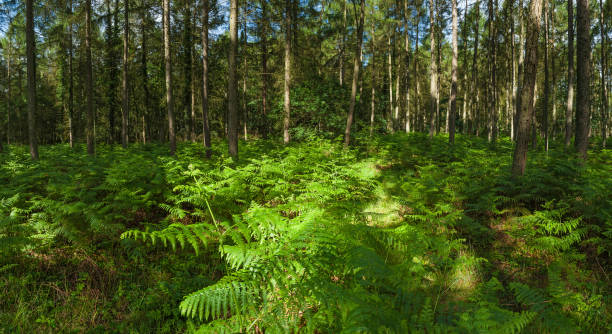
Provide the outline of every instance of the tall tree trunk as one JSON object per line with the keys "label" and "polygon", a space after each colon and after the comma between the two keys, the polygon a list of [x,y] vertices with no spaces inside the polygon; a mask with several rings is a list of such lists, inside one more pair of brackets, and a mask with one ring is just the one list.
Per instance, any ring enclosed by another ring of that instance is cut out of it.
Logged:
{"label": "tall tree trunk", "polygon": [[[476,123],[476,115],[479,101],[479,88],[476,82],[477,64],[478,57],[479,35],[480,6],[480,1],[476,0],[475,6],[476,8],[475,33],[474,53],[472,61],[470,88],[470,117],[469,115],[470,121],[468,125],[468,133],[473,133],[474,129],[478,133],[478,127]],[[474,95],[476,95],[476,103],[474,103]]]}
{"label": "tall tree trunk", "polygon": [[210,159],[211,153],[211,139],[209,126],[208,109],[208,36],[209,14],[209,0],[203,0],[202,11],[202,63],[203,67],[202,78],[202,102],[203,124],[203,139],[206,152],[206,157]]}
{"label": "tall tree trunk", "polygon": [[[375,119],[375,113],[376,91],[376,76],[375,57],[376,53],[375,28],[374,22],[372,19],[371,26],[371,33],[372,53],[369,65],[371,69],[371,102],[370,125],[370,138],[373,134],[374,125]],[[373,18],[374,13],[374,9],[372,7],[371,12]]]}
{"label": "tall tree trunk", "polygon": [[518,112],[518,121],[517,142],[515,148],[513,159],[512,172],[514,176],[523,175],[525,171],[531,124],[534,107],[533,103],[534,99],[534,92],[536,79],[538,58],[538,44],[542,6],[542,0],[531,0],[528,20],[525,62],[524,67],[524,81],[522,94],[525,94],[525,99],[522,99],[522,103],[521,108]]}
{"label": "tall tree trunk", "polygon": [[[191,64],[191,78],[192,78],[190,87],[191,95],[191,103],[190,108],[191,114],[190,118],[191,122],[190,127],[190,135],[192,143],[195,143],[197,135],[196,130],[196,76],[195,69],[196,65],[194,45],[193,37],[192,35],[190,44]],[[192,26],[195,30],[197,24],[196,21],[197,13],[194,12]]]}
{"label": "tall tree trunk", "polygon": [[544,83],[544,106],[543,121],[544,141],[545,151],[548,152],[548,129],[549,107],[549,93],[550,89],[549,78],[549,27],[549,6],[548,1],[545,1],[544,6],[544,19],[545,29],[544,33],[545,37],[544,50],[544,70],[545,74]]}
{"label": "tall tree trunk", "polygon": [[68,26],[68,72],[69,70],[68,79],[68,118],[69,140],[69,144],[72,149],[74,145],[73,112],[74,114],[74,94],[73,65],[73,36],[72,13],[72,7],[73,5],[72,0],[68,0],[67,5],[68,5],[67,12],[70,19]]}
{"label": "tall tree trunk", "polygon": [[11,66],[12,50],[11,41],[8,37],[8,48],[6,52],[7,70],[7,116],[6,133],[6,137],[7,145],[11,145],[11,129],[12,123],[11,125],[12,101],[12,82],[11,78],[12,70]]}
{"label": "tall tree trunk", "polygon": [[511,141],[515,140],[515,119],[517,111],[516,103],[517,93],[517,73],[515,51],[515,24],[514,20],[515,18],[514,14],[513,5],[510,9],[511,13],[510,19],[511,33],[510,31],[511,41],[511,53],[512,75],[512,80],[511,84],[512,92],[512,98],[509,119],[510,123],[510,133]]}
{"label": "tall tree trunk", "polygon": [[30,143],[30,155],[33,160],[38,160],[38,142],[36,136],[36,65],[36,38],[34,34],[34,12],[32,0],[26,0],[26,54],[28,66],[28,139]]}
{"label": "tall tree trunk", "polygon": [[606,149],[607,131],[608,105],[608,95],[606,79],[607,68],[607,64],[606,59],[608,55],[606,51],[607,41],[607,36],[605,33],[604,8],[603,7],[602,0],[599,0],[599,6],[600,12],[599,21],[601,37],[601,121],[602,143],[602,148]]}
{"label": "tall tree trunk", "polygon": [[591,68],[590,63],[591,49],[590,26],[589,0],[577,0],[577,66],[576,70],[577,74],[576,89],[577,87],[576,114],[575,147],[580,156],[586,160],[587,154],[590,121],[590,78]]}
{"label": "tall tree trunk", "polygon": [[452,42],[453,54],[451,64],[451,84],[450,107],[450,120],[448,121],[449,125],[449,143],[454,144],[455,130],[456,99],[457,91],[457,67],[458,49],[457,32],[458,28],[457,15],[457,5],[456,0],[452,0]]}
{"label": "tall tree trunk", "polygon": [[146,136],[147,130],[147,126],[146,122],[147,118],[151,113],[150,102],[150,97],[148,77],[147,60],[147,53],[146,22],[147,18],[146,11],[146,7],[143,7],[141,11],[141,22],[142,20],[141,29],[142,40],[141,43],[142,52],[141,63],[141,68],[143,80],[144,100],[144,109],[142,117],[142,130],[143,144],[146,144],[147,141]]}
{"label": "tall tree trunk", "polygon": [[393,122],[393,83],[392,68],[393,64],[392,59],[392,52],[391,33],[388,37],[387,49],[388,53],[387,58],[387,71],[389,84],[388,88],[389,92],[389,111],[387,125],[387,130],[392,133],[394,129]]}
{"label": "tall tree trunk", "polygon": [[430,124],[429,131],[429,137],[433,138],[435,127],[435,118],[437,103],[436,104],[437,90],[437,76],[438,72],[437,67],[437,62],[435,50],[436,48],[436,44],[434,18],[434,0],[429,0],[430,22],[430,53],[431,57],[430,74],[430,115],[429,120]]}
{"label": "tall tree trunk", "polygon": [[347,0],[342,0],[343,6],[343,14],[342,29],[340,41],[339,60],[339,80],[340,86],[343,86],[344,80],[344,55],[346,40],[347,28],[346,30],[347,22]]}
{"label": "tall tree trunk", "polygon": [[411,124],[410,101],[410,77],[409,73],[410,59],[410,42],[408,26],[408,20],[409,16],[408,9],[408,0],[404,0],[404,26],[405,48],[405,62],[406,70],[404,71],[405,77],[405,132],[409,133],[411,130]]}
{"label": "tall tree trunk", "polygon": [[284,67],[284,107],[283,130],[283,141],[286,145],[290,141],[289,128],[291,104],[290,96],[291,78],[291,30],[292,26],[291,9],[291,0],[285,0],[286,9],[285,18],[285,44]]}
{"label": "tall tree trunk", "polygon": [[242,89],[243,93],[242,100],[243,124],[243,129],[244,137],[245,141],[248,140],[248,120],[247,97],[247,84],[248,68],[247,57],[248,55],[247,50],[248,46],[247,23],[247,9],[245,3],[245,7],[243,11],[244,15],[243,17],[244,21],[243,34],[244,34],[243,38],[244,44],[242,52],[243,66],[243,85]]}
{"label": "tall tree trunk", "polygon": [[489,69],[490,73],[489,94],[490,103],[489,108],[489,125],[488,138],[491,143],[495,144],[497,132],[497,98],[496,75],[496,27],[495,29],[496,19],[497,1],[489,0],[488,4],[489,20],[488,24],[489,26]]}
{"label": "tall tree trunk", "polygon": [[424,131],[425,125],[419,119],[423,114],[420,107],[420,81],[418,76],[419,70],[418,63],[419,47],[420,17],[420,13],[421,15],[420,9],[417,9],[416,28],[416,32],[414,65],[414,69],[416,85],[415,89],[416,97],[416,109],[415,107],[416,115],[416,120],[417,118],[416,124],[418,124],[418,130]]}
{"label": "tall tree trunk", "polygon": [[267,112],[267,108],[268,72],[267,61],[268,57],[267,42],[268,27],[267,6],[267,1],[262,1],[261,4],[262,8],[261,27],[261,42],[262,64],[262,94],[261,98],[263,123],[262,124],[262,134],[263,138],[267,138],[268,131]]}
{"label": "tall tree trunk", "polygon": [[567,0],[568,26],[568,93],[567,106],[565,116],[565,147],[569,148],[571,142],[572,132],[572,127],[574,99],[574,28],[573,5],[573,0]]}
{"label": "tall tree trunk", "polygon": [[34,160],[38,160],[39,156],[38,151],[38,145],[36,135],[36,113],[37,109],[36,92],[36,56],[33,11],[33,0],[26,0],[26,42],[27,68],[28,90],[28,103],[27,107],[28,129],[28,134],[31,158]]}
{"label": "tall tree trunk", "polygon": [[192,56],[193,40],[191,19],[192,21],[191,8],[192,4],[190,0],[185,2],[184,27],[184,35],[183,42],[184,52],[183,69],[185,80],[185,84],[183,92],[183,105],[185,109],[186,127],[186,136],[188,141],[193,141],[193,130],[195,121],[192,117],[193,111],[191,101],[193,93],[192,86],[193,80],[192,73],[193,69]]}
{"label": "tall tree trunk", "polygon": [[519,0],[519,20],[520,24],[519,41],[518,61],[517,82],[516,104],[515,109],[516,109],[516,113],[514,117],[514,128],[515,132],[514,137],[517,138],[518,126],[518,115],[522,107],[522,87],[524,79],[524,64],[525,44],[524,40],[525,36],[525,20],[524,13],[523,0]]}
{"label": "tall tree trunk", "polygon": [[86,69],[85,68],[86,79],[86,95],[87,125],[86,129],[87,143],[87,150],[88,154],[93,155],[95,154],[95,140],[94,121],[93,98],[93,82],[91,46],[91,0],[86,0],[85,3],[86,20],[85,25],[86,26],[85,39]]}
{"label": "tall tree trunk", "polygon": [[123,78],[122,82],[123,96],[122,121],[122,146],[127,149],[128,141],[128,124],[129,102],[128,76],[129,66],[128,60],[129,42],[129,0],[124,0],[124,25],[123,48]]}
{"label": "tall tree trunk", "polygon": [[464,19],[462,32],[463,34],[463,82],[462,86],[463,92],[462,122],[463,124],[462,129],[462,133],[466,135],[467,131],[468,116],[467,109],[468,91],[469,83],[467,77],[468,68],[467,51],[467,41],[468,37],[467,24],[468,2],[469,1],[465,0]]}
{"label": "tall tree trunk", "polygon": [[172,62],[171,58],[170,25],[170,0],[163,0],[163,23],[164,45],[165,74],[166,92],[166,98],[168,118],[168,125],[170,145],[170,154],[174,156],[176,151],[176,137],[175,130],[174,105],[172,87]]}
{"label": "tall tree trunk", "polygon": [[357,34],[357,44],[354,57],[353,76],[351,90],[351,97],[345,132],[345,136],[344,147],[346,148],[349,146],[350,142],[351,127],[352,125],[356,101],[357,87],[361,65],[361,52],[363,36],[364,13],[365,7],[365,0],[361,0],[359,21],[358,25]]}
{"label": "tall tree trunk", "polygon": [[236,59],[238,43],[237,36],[238,14],[238,7],[237,0],[230,0],[230,42],[229,59],[228,63],[229,67],[228,88],[228,150],[230,155],[234,157],[238,157],[238,110],[237,89],[236,66]]}

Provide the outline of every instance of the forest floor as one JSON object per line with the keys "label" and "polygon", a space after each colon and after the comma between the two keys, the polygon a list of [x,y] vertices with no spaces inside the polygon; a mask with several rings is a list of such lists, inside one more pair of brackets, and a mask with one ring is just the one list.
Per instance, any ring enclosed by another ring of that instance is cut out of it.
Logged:
{"label": "forest floor", "polygon": [[97,332],[138,333],[215,332],[338,332],[577,333],[608,333],[612,316],[609,273],[612,248],[612,150],[591,151],[587,164],[560,150],[530,152],[526,176],[514,179],[509,176],[513,145],[505,138],[492,147],[482,139],[459,136],[455,145],[449,148],[446,136],[397,135],[361,139],[351,150],[343,150],[340,143],[322,139],[286,145],[260,140],[241,143],[240,160],[225,157],[225,143],[214,143],[212,159],[206,160],[201,144],[181,143],[174,159],[161,144],[133,145],[128,149],[99,145],[96,157],[88,157],[82,145],[72,150],[65,145],[42,146],[40,162],[30,162],[25,147],[11,146],[8,153],[0,153],[0,333]]}

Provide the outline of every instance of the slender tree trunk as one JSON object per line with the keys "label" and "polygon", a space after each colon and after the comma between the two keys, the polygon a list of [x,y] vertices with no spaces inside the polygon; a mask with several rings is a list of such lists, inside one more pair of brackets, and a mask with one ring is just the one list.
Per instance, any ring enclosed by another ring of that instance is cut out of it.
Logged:
{"label": "slender tree trunk", "polygon": [[237,33],[238,17],[238,7],[237,0],[230,0],[230,45],[228,67],[229,65],[228,90],[228,146],[229,154],[234,157],[238,157],[238,107],[237,92],[236,63],[236,59],[238,43]]}
{"label": "slender tree trunk", "polygon": [[458,49],[457,32],[458,28],[457,15],[457,5],[456,0],[452,0],[452,43],[453,53],[451,65],[451,84],[450,107],[450,120],[448,121],[449,125],[449,143],[454,144],[455,130],[456,99],[457,91],[457,67]]}
{"label": "slender tree trunk", "polygon": [[[73,30],[72,21],[68,25],[68,81],[68,94],[69,92],[68,101],[68,118],[69,140],[69,144],[71,148],[73,148],[74,142],[73,117],[74,110],[73,83]],[[67,11],[68,17],[72,20],[72,0],[67,0]]]}
{"label": "slender tree trunk", "polygon": [[11,125],[12,101],[12,71],[11,64],[12,52],[11,41],[8,37],[8,49],[6,53],[7,69],[7,114],[6,135],[7,145],[11,145],[11,129],[12,123]]}
{"label": "slender tree trunk", "polygon": [[602,0],[599,0],[599,6],[600,12],[599,21],[601,37],[601,121],[602,143],[602,148],[606,149],[607,131],[608,105],[608,95],[606,79],[607,68],[607,64],[606,59],[608,55],[606,50],[607,42],[607,36],[605,33],[604,8],[603,7]]}
{"label": "slender tree trunk", "polygon": [[357,44],[354,57],[353,76],[351,90],[351,97],[345,132],[345,136],[344,147],[347,148],[350,143],[350,139],[351,129],[355,107],[356,102],[357,86],[359,78],[359,74],[361,66],[361,52],[363,36],[364,13],[365,7],[365,0],[361,0],[359,21],[358,25],[357,36]]}
{"label": "slender tree trunk", "polygon": [[243,64],[243,85],[242,89],[243,93],[242,100],[243,122],[243,129],[244,137],[245,141],[248,140],[248,120],[247,97],[247,84],[248,68],[247,57],[248,55],[247,50],[248,46],[247,23],[247,9],[245,3],[244,14],[243,18],[244,20],[244,25],[243,29],[244,37],[243,35],[244,44],[242,52]]}
{"label": "slender tree trunk", "polygon": [[463,29],[462,34],[463,32],[463,82],[462,86],[463,92],[462,122],[462,133],[465,134],[467,133],[467,128],[468,118],[467,107],[469,84],[467,77],[468,68],[467,51],[467,42],[468,36],[467,25],[468,1],[466,0],[465,3],[464,16]]}
{"label": "slender tree trunk", "polygon": [[290,140],[289,130],[291,103],[290,97],[291,77],[291,30],[292,26],[291,9],[291,0],[285,0],[286,4],[285,23],[285,34],[284,77],[284,108],[283,131],[283,141],[286,145]]}
{"label": "slender tree trunk", "polygon": [[430,74],[430,115],[429,120],[430,124],[429,131],[429,137],[433,138],[435,127],[435,118],[437,103],[436,104],[437,90],[437,63],[435,51],[436,47],[435,29],[434,20],[434,0],[429,0],[430,22],[430,53],[431,57]]}
{"label": "slender tree trunk", "polygon": [[572,127],[574,99],[574,28],[573,5],[573,0],[567,0],[568,26],[568,93],[567,106],[565,116],[565,147],[568,149],[571,143],[572,131]]}
{"label": "slender tree trunk", "polygon": [[404,26],[405,48],[405,64],[406,68],[405,75],[405,129],[406,133],[411,132],[411,124],[410,101],[410,77],[409,73],[410,59],[410,42],[408,26],[408,0],[404,0]]}
{"label": "slender tree trunk", "polygon": [[510,109],[511,112],[509,116],[510,126],[510,132],[511,140],[514,141],[515,139],[515,119],[517,112],[516,100],[517,96],[517,73],[515,51],[515,24],[514,19],[515,19],[513,7],[509,10],[511,11],[510,21],[511,31],[510,35],[511,37],[511,54],[512,76],[512,81],[511,85],[512,91],[512,105]]}
{"label": "slender tree trunk", "polygon": [[262,128],[262,134],[263,138],[267,138],[268,131],[267,116],[267,101],[268,79],[268,73],[267,60],[268,58],[267,41],[268,20],[267,15],[267,2],[262,0],[261,4],[262,8],[261,37],[262,68],[262,95],[261,99],[262,107],[262,115],[263,119]]}
{"label": "slender tree trunk", "polygon": [[421,131],[426,127],[422,122],[418,120],[423,113],[422,112],[420,106],[420,81],[418,76],[419,70],[418,64],[419,46],[419,40],[420,24],[418,24],[420,21],[420,9],[418,9],[417,12],[416,24],[415,49],[414,65],[414,69],[416,85],[416,109],[415,107],[417,121],[416,123]]}
{"label": "slender tree trunk", "polygon": [[494,4],[493,0],[489,0],[488,4],[489,20],[489,62],[490,78],[489,95],[490,102],[489,109],[489,125],[488,138],[491,143],[495,144],[497,132],[497,98],[496,75],[496,31],[495,27],[497,2]]}
{"label": "slender tree trunk", "polygon": [[[191,59],[191,78],[192,78],[190,87],[191,97],[191,101],[190,110],[191,114],[190,118],[191,122],[190,127],[190,135],[192,143],[195,143],[197,138],[196,127],[197,120],[196,119],[196,76],[195,69],[196,65],[194,45],[193,37],[191,37],[190,49]],[[194,12],[192,26],[195,30],[196,26],[196,19],[197,13]]]}
{"label": "slender tree trunk", "polygon": [[34,29],[33,4],[33,0],[26,0],[26,49],[27,65],[28,101],[27,108],[28,130],[28,135],[30,150],[30,155],[33,160],[38,160],[39,156],[38,151],[38,144],[36,134],[36,114],[37,110],[36,81],[37,77],[36,72],[36,43]]}
{"label": "slender tree trunk", "polygon": [[142,49],[141,68],[143,80],[144,100],[144,109],[142,117],[142,130],[143,144],[146,144],[147,140],[146,137],[147,127],[146,120],[151,111],[150,104],[150,98],[148,78],[147,61],[147,54],[146,21],[147,17],[146,12],[147,8],[143,7],[141,13],[141,18],[142,22],[141,27],[142,43],[141,47]]}
{"label": "slender tree trunk", "polygon": [[[375,49],[376,45],[375,36],[375,29],[374,22],[372,19],[371,26],[371,33],[372,53],[369,66],[371,69],[371,102],[370,125],[370,138],[373,134],[374,125],[375,119],[375,113],[376,91],[376,76],[375,57],[376,53]],[[374,12],[373,7],[371,13],[373,18]]]}
{"label": "slender tree trunk", "polygon": [[86,28],[85,39],[86,69],[85,68],[86,79],[86,94],[87,126],[86,130],[87,138],[87,150],[88,154],[93,155],[95,154],[95,137],[94,124],[93,93],[93,82],[91,46],[91,0],[86,0],[85,3],[86,7],[85,10],[86,14],[85,23]]}
{"label": "slender tree trunk", "polygon": [[127,149],[128,141],[128,124],[129,102],[129,95],[128,82],[129,78],[128,74],[129,68],[128,58],[129,46],[129,0],[124,0],[124,21],[123,56],[123,78],[122,82],[123,96],[122,121],[122,146]]}
{"label": "slender tree trunk", "polygon": [[517,142],[515,148],[513,159],[512,172],[514,176],[519,176],[524,174],[527,160],[527,155],[529,139],[529,133],[534,111],[534,91],[536,79],[538,58],[538,42],[540,27],[540,23],[542,8],[542,0],[531,0],[529,14],[526,48],[523,91],[521,92],[526,95],[522,102],[521,108],[518,113],[518,121]]}
{"label": "slender tree trunk", "polygon": [[523,4],[523,0],[519,0],[519,20],[520,24],[519,47],[519,54],[517,78],[516,109],[516,113],[514,119],[515,138],[517,137],[518,127],[518,115],[522,107],[522,99],[523,95],[522,91],[522,87],[524,79],[524,66],[525,44],[524,37],[525,39],[525,21]]}
{"label": "slender tree trunk", "polygon": [[550,37],[549,42],[550,40],[551,72],[552,78],[551,85],[551,90],[552,112],[552,124],[551,135],[554,139],[556,135],[557,125],[556,92],[556,73],[555,60],[557,56],[555,45],[555,6],[554,2],[551,3],[552,7],[550,13],[549,25],[551,26]]}
{"label": "slender tree trunk", "polygon": [[185,2],[184,27],[184,33],[183,44],[184,50],[183,68],[185,83],[183,94],[183,105],[185,109],[186,127],[186,134],[187,140],[191,141],[194,140],[193,136],[194,130],[193,130],[195,121],[192,116],[193,112],[191,101],[193,93],[192,87],[193,81],[192,73],[193,69],[192,56],[193,41],[191,19],[192,21],[191,8],[192,4],[190,0]]}
{"label": "slender tree trunk", "polygon": [[[478,22],[480,18],[480,1],[476,0],[475,6],[476,8],[475,33],[474,54],[473,53],[471,80],[469,85],[470,87],[470,108],[470,113],[468,127],[468,133],[473,133],[475,128],[477,132],[476,115],[476,108],[478,108],[478,96],[479,89],[477,84],[476,86],[476,78],[478,54],[479,38],[479,24]],[[476,103],[474,103],[474,95],[476,95]]]}
{"label": "slender tree trunk", "polygon": [[203,0],[202,5],[202,63],[203,67],[202,78],[202,102],[203,124],[203,139],[206,152],[206,157],[210,159],[211,153],[211,139],[209,126],[208,111],[208,41],[209,10],[209,0]]}
{"label": "slender tree trunk", "polygon": [[172,87],[172,69],[170,33],[170,0],[163,0],[163,23],[164,45],[165,72],[166,94],[166,98],[168,118],[168,125],[170,145],[170,154],[174,156],[176,151],[176,137],[175,130],[174,105]]}
{"label": "slender tree trunk", "polygon": [[590,23],[589,0],[577,0],[577,7],[577,80],[576,85],[577,87],[575,148],[581,157],[586,160],[587,154],[590,121],[590,82],[591,66],[590,62],[591,52]]}
{"label": "slender tree trunk", "polygon": [[550,88],[549,79],[549,44],[548,46],[549,38],[549,6],[548,1],[545,1],[544,6],[544,21],[545,29],[544,33],[545,37],[544,50],[544,70],[545,74],[544,83],[544,106],[543,121],[544,141],[545,151],[548,152],[548,129],[549,107],[549,92]]}
{"label": "slender tree trunk", "polygon": [[387,61],[387,67],[389,86],[388,85],[389,93],[389,112],[388,116],[387,129],[389,132],[393,132],[394,128],[393,123],[393,83],[392,68],[393,64],[392,59],[392,50],[391,35],[389,33],[387,46],[388,50]]}
{"label": "slender tree trunk", "polygon": [[343,20],[342,25],[343,23],[340,41],[339,60],[339,80],[340,86],[343,86],[344,80],[344,55],[346,40],[347,28],[346,30],[347,22],[347,5],[346,0],[342,0],[343,6]]}

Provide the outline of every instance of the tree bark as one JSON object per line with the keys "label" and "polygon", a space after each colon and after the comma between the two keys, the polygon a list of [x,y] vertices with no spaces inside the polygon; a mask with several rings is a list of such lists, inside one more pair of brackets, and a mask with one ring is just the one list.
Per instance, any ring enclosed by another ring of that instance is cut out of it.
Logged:
{"label": "tree bark", "polygon": [[38,160],[39,156],[38,149],[38,144],[36,134],[36,113],[37,109],[36,92],[36,45],[34,29],[33,6],[33,0],[26,0],[26,49],[27,63],[28,103],[27,107],[28,129],[28,135],[30,150],[30,155],[33,160]]}
{"label": "tree bark", "polygon": [[85,23],[86,28],[85,37],[86,70],[85,68],[86,79],[86,95],[87,125],[86,129],[87,143],[87,151],[89,155],[95,155],[95,142],[94,121],[93,98],[93,82],[91,46],[91,0],[86,0],[85,3],[86,7],[85,10],[86,14]]}
{"label": "tree bark", "polygon": [[193,117],[193,110],[191,102],[193,94],[192,86],[193,82],[193,78],[192,74],[193,70],[192,56],[193,40],[191,19],[192,21],[191,8],[192,4],[190,0],[185,2],[184,27],[184,36],[183,40],[184,54],[183,68],[185,83],[183,94],[183,105],[185,109],[186,123],[186,136],[188,141],[194,141],[194,125],[195,121]]}
{"label": "tree bark", "polygon": [[174,105],[172,87],[172,63],[171,56],[170,25],[170,4],[169,0],[163,0],[163,23],[164,45],[165,74],[166,94],[166,98],[168,118],[168,125],[170,145],[170,154],[174,156],[176,152],[176,139],[175,130]]}
{"label": "tree bark", "polygon": [[262,1],[261,4],[262,8],[261,27],[261,42],[262,64],[262,94],[261,98],[263,123],[262,124],[262,134],[263,138],[267,138],[268,131],[267,116],[267,107],[268,75],[267,59],[268,59],[267,39],[268,29],[267,4],[267,1]]}
{"label": "tree bark", "polygon": [[607,64],[606,59],[608,55],[606,51],[607,41],[607,36],[605,33],[604,8],[603,7],[602,0],[599,0],[599,6],[600,12],[599,21],[601,37],[601,106],[601,124],[602,144],[602,148],[606,149],[607,131],[608,105],[608,95],[606,79],[607,68]]}
{"label": "tree bark", "polygon": [[283,143],[288,144],[290,140],[289,127],[290,121],[291,101],[290,97],[291,77],[291,36],[292,20],[291,15],[292,11],[291,0],[285,0],[286,9],[285,18],[285,34],[284,77],[284,106],[283,129]]}
{"label": "tree bark", "polygon": [[389,84],[388,88],[389,92],[389,113],[387,119],[387,130],[392,133],[394,129],[393,122],[393,83],[392,68],[393,64],[392,59],[392,52],[391,34],[388,35],[387,52],[388,50],[387,59],[387,71]]}
{"label": "tree bark", "polygon": [[344,80],[344,54],[346,41],[346,37],[347,29],[346,31],[347,19],[347,5],[346,0],[342,0],[343,6],[343,14],[342,29],[340,41],[339,60],[339,82],[340,86],[343,86]]}
{"label": "tree bark", "polygon": [[573,0],[567,0],[568,26],[568,80],[568,93],[567,106],[565,116],[565,145],[566,149],[570,147],[572,134],[572,127],[574,99],[574,31],[573,4]]}
{"label": "tree bark", "polygon": [[129,67],[128,59],[129,45],[129,0],[124,0],[124,21],[123,56],[123,78],[122,82],[123,96],[122,121],[122,144],[123,148],[127,148],[128,142],[128,124],[129,102],[129,91],[128,87],[129,73],[128,75]]}
{"label": "tree bark", "polygon": [[363,36],[364,13],[365,7],[365,0],[361,0],[359,21],[358,25],[357,34],[357,44],[354,57],[353,76],[351,90],[351,97],[345,132],[345,136],[344,147],[347,148],[350,143],[350,137],[356,101],[357,87],[361,65],[361,52]]}
{"label": "tree bark", "polygon": [[[376,76],[375,57],[376,53],[375,50],[376,46],[375,35],[375,27],[373,19],[371,25],[371,33],[372,53],[369,65],[367,66],[371,68],[371,102],[370,125],[370,138],[373,134],[374,125],[375,119],[375,114],[376,92]],[[374,9],[372,7],[371,13],[373,18],[374,13]]]}
{"label": "tree bark", "polygon": [[544,23],[545,27],[544,36],[545,34],[544,42],[544,77],[544,106],[543,121],[544,141],[545,151],[548,152],[548,129],[549,107],[549,93],[550,89],[549,78],[549,44],[548,46],[549,38],[549,6],[548,1],[545,1],[544,7]]}
{"label": "tree bark", "polygon": [[147,62],[147,54],[146,21],[147,17],[146,12],[147,8],[143,7],[141,13],[141,18],[142,22],[141,27],[142,43],[141,48],[142,46],[141,68],[143,80],[144,100],[144,109],[142,117],[142,128],[143,144],[146,144],[147,141],[146,136],[147,129],[146,120],[150,112],[150,97],[148,77]]}
{"label": "tree bark", "polygon": [[228,66],[229,66],[228,89],[228,152],[233,157],[238,157],[238,109],[236,67],[236,59],[238,43],[237,36],[238,12],[238,7],[237,0],[230,0],[230,44]]}
{"label": "tree bark", "polygon": [[577,0],[577,76],[576,87],[577,91],[576,106],[576,120],[575,147],[578,153],[583,159],[587,159],[587,154],[590,120],[590,78],[591,68],[590,64],[591,48],[590,27],[589,0]]}
{"label": "tree bark", "polygon": [[209,126],[208,107],[208,36],[209,14],[209,0],[203,0],[202,13],[202,63],[203,67],[202,78],[202,102],[203,124],[203,142],[206,152],[206,157],[210,159],[211,153],[211,139]]}
{"label": "tree bark", "polygon": [[456,0],[452,0],[452,42],[453,54],[451,64],[451,84],[450,107],[449,132],[449,143],[454,144],[455,130],[456,99],[457,91],[457,66],[458,50],[457,31],[458,27],[457,16],[457,5]]}
{"label": "tree bark", "polygon": [[525,21],[524,14],[523,1],[519,0],[519,20],[520,24],[519,41],[519,54],[517,76],[517,81],[516,106],[516,113],[514,117],[514,128],[515,132],[514,137],[516,138],[518,130],[518,115],[522,107],[522,96],[523,98],[522,90],[524,70],[524,60],[525,46],[524,42],[525,32]]}
{"label": "tree bark", "polygon": [[[479,96],[479,88],[476,84],[476,74],[478,65],[477,61],[478,57],[479,35],[479,29],[480,9],[480,1],[476,0],[475,6],[476,8],[475,35],[474,52],[472,62],[470,88],[470,117],[469,115],[470,120],[468,126],[468,133],[473,133],[474,129],[477,133],[478,130],[476,122],[476,115],[477,111],[473,109],[478,108]],[[476,95],[476,107],[474,107],[474,95]]]}
{"label": "tree bark", "polygon": [[405,48],[405,62],[406,70],[404,71],[405,75],[405,132],[407,133],[411,132],[411,124],[410,101],[410,77],[409,73],[410,59],[410,42],[408,26],[408,0],[404,0],[404,26]]}
{"label": "tree bark", "polygon": [[434,19],[434,0],[429,0],[430,22],[430,53],[431,59],[430,72],[430,115],[429,120],[430,124],[429,131],[429,137],[433,138],[435,127],[435,117],[437,105],[436,101],[437,99],[437,76],[438,72],[437,67],[437,61],[435,52],[436,46],[435,30]]}
{"label": "tree bark", "polygon": [[522,99],[522,103],[521,108],[518,112],[518,125],[515,149],[513,159],[512,172],[513,176],[519,176],[524,174],[527,160],[527,154],[530,135],[529,136],[534,108],[533,102],[534,100],[534,92],[536,79],[538,58],[538,44],[542,6],[542,0],[531,0],[529,14],[527,31],[526,51],[524,67],[524,76],[523,93],[526,99]]}

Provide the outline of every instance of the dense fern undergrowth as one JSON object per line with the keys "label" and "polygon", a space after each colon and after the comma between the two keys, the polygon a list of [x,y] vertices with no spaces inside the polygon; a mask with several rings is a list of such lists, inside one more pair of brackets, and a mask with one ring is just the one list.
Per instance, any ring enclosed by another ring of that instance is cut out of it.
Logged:
{"label": "dense fern undergrowth", "polygon": [[447,146],[445,137],[397,134],[392,136],[367,138],[348,151],[332,140],[315,139],[286,146],[263,140],[242,143],[240,161],[225,157],[223,142],[213,147],[214,157],[207,161],[200,144],[181,144],[176,158],[169,157],[164,146],[99,147],[97,157],[88,157],[82,146],[73,150],[63,145],[41,147],[41,161],[30,162],[25,147],[12,147],[0,156],[0,333],[67,332],[175,333],[180,332],[231,333],[606,333],[611,330],[610,257],[612,250],[612,150],[591,152],[586,164],[561,151],[531,152],[526,176],[514,180],[509,176],[512,144],[504,139],[493,149],[482,139],[459,137],[454,147]]}

